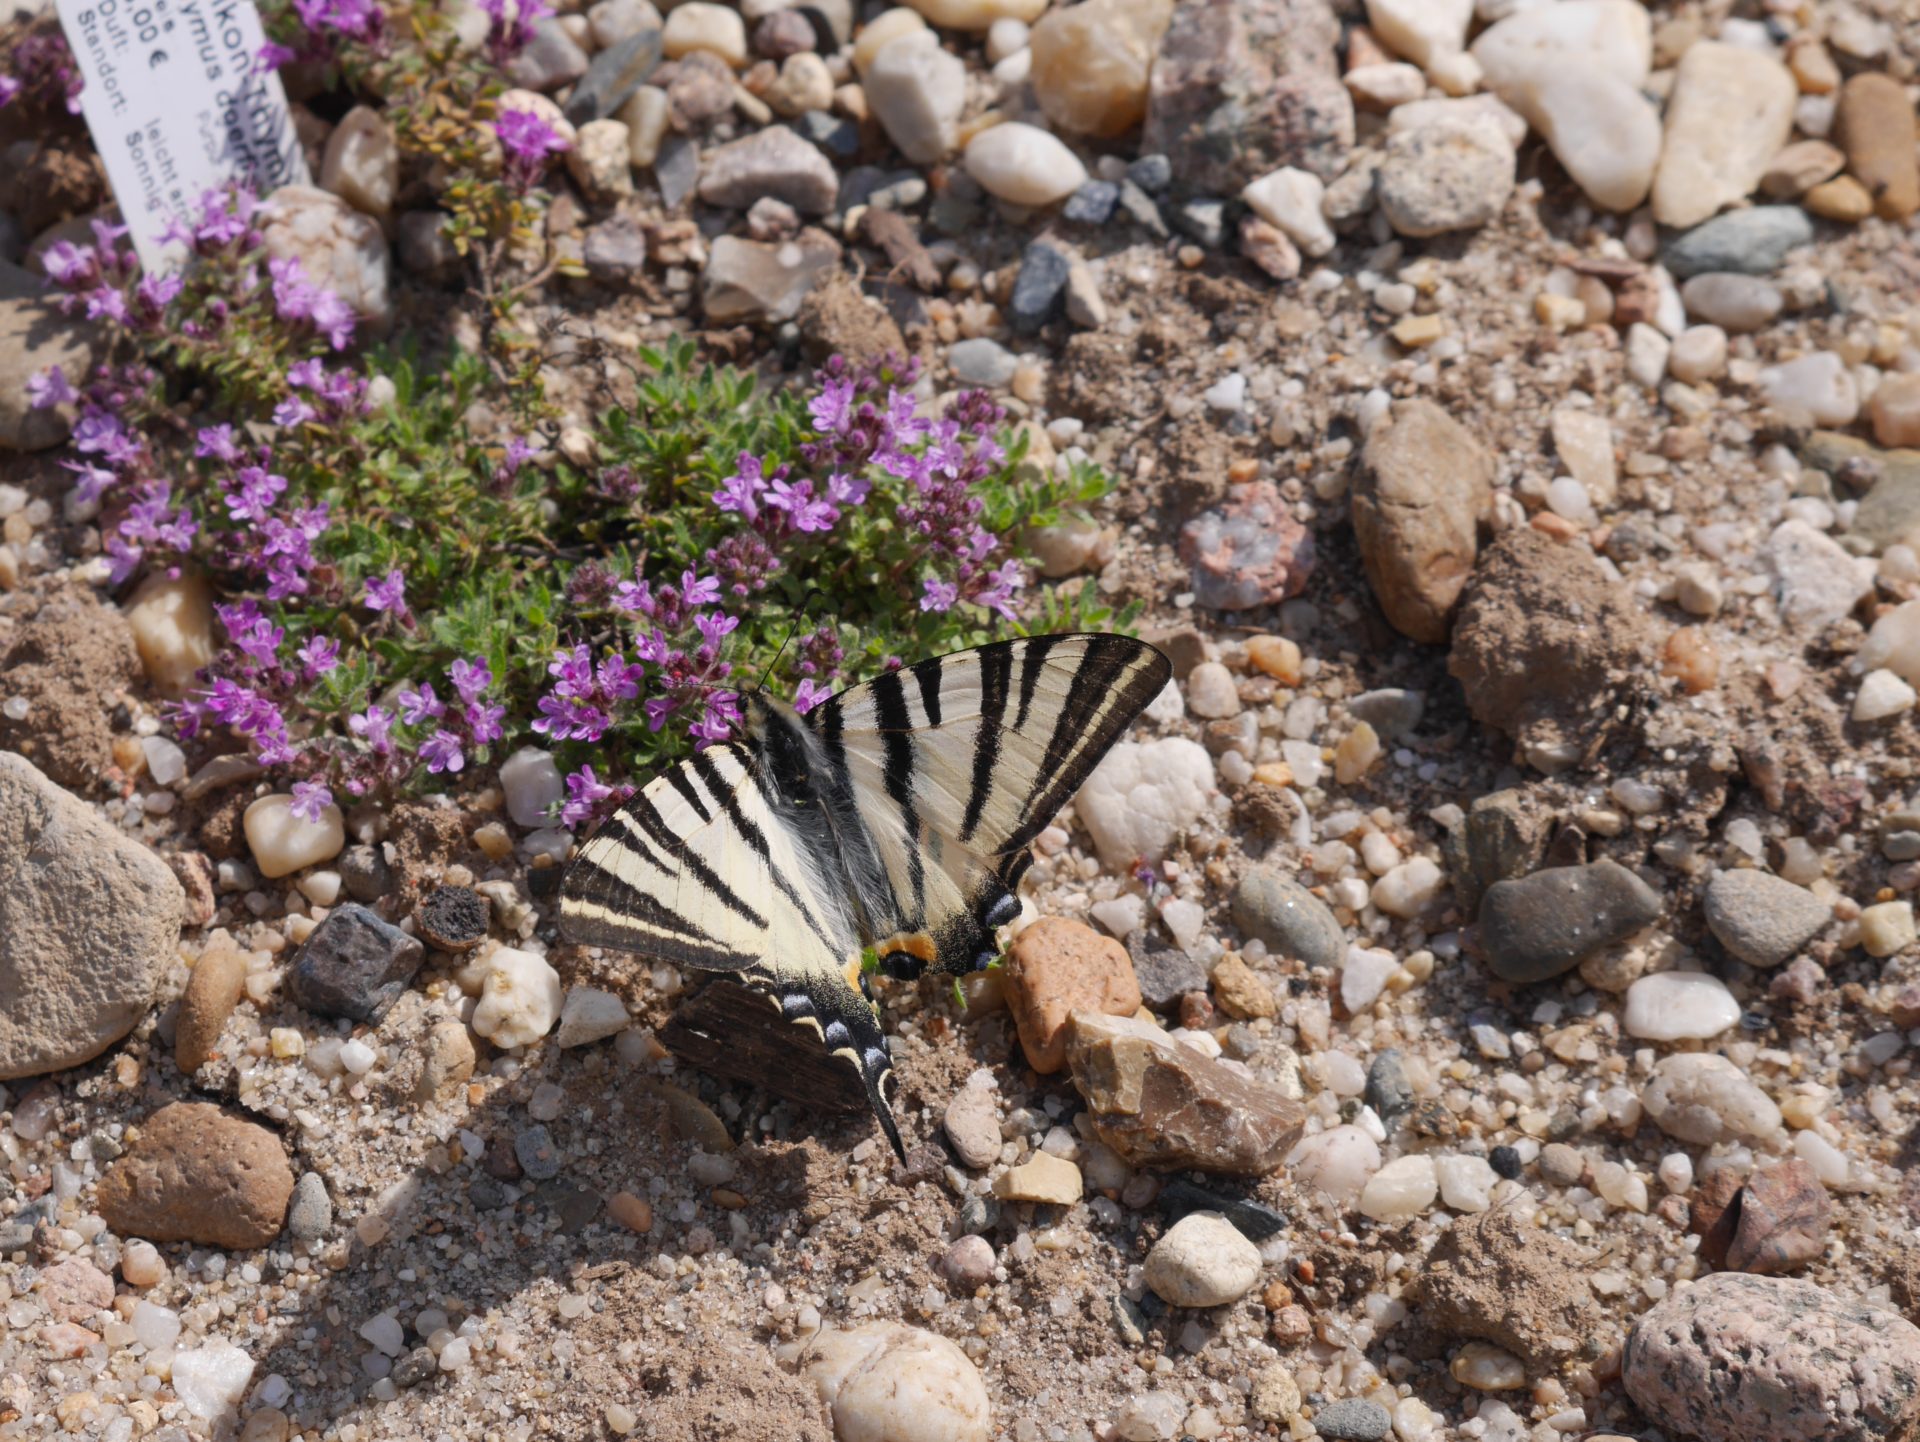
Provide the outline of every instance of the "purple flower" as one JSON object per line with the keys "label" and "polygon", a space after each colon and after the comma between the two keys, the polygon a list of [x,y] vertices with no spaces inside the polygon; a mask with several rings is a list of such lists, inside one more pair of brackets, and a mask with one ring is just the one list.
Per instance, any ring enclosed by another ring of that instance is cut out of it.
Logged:
{"label": "purple flower", "polygon": [[766,499],[767,505],[786,513],[793,528],[801,532],[823,532],[831,529],[838,518],[838,512],[827,502],[813,498],[811,480],[803,480],[791,485],[782,479],[772,481],[772,493]]}
{"label": "purple flower", "polygon": [[488,664],[484,658],[471,662],[463,658],[454,660],[448,672],[448,679],[462,702],[471,704],[491,684],[493,679]]}
{"label": "purple flower", "polygon": [[253,466],[240,471],[235,479],[235,488],[225,493],[223,498],[233,520],[253,524],[266,520],[273,506],[288,484],[285,477],[268,472],[261,466]]}
{"label": "purple flower", "polygon": [[649,583],[644,578],[633,581],[624,581],[619,583],[612,601],[613,606],[617,609],[631,613],[636,612],[649,615],[654,614],[655,604]]}
{"label": "purple flower", "polygon": [[869,481],[844,474],[837,473],[829,476],[827,484],[827,500],[836,506],[858,505],[865,500],[871,489]]}
{"label": "purple flower", "polygon": [[460,739],[452,732],[440,729],[420,744],[419,755],[426,762],[430,773],[459,772],[465,764],[465,758]]}
{"label": "purple flower", "polygon": [[377,612],[391,613],[397,616],[404,615],[407,610],[405,591],[406,577],[401,569],[392,569],[383,579],[367,581],[365,589],[365,603],[368,608]]}
{"label": "purple flower", "polygon": [[739,617],[720,612],[704,612],[695,617],[695,625],[708,646],[717,649],[721,640],[739,626]]}
{"label": "purple flower", "polygon": [[327,338],[333,350],[343,350],[350,344],[357,319],[353,310],[340,296],[329,290],[318,290],[311,303],[310,316],[317,330]]}
{"label": "purple flower", "polygon": [[565,779],[569,797],[562,805],[559,816],[563,826],[572,827],[590,818],[599,803],[613,794],[613,788],[598,781],[590,765],[583,765],[579,771],[569,774]]}
{"label": "purple flower", "polygon": [[292,365],[287,372],[287,383],[294,388],[309,388],[317,390],[326,382],[327,374],[324,366],[318,358],[308,358]]}
{"label": "purple flower", "polygon": [[92,247],[77,246],[69,240],[62,239],[51,245],[41,259],[49,277],[58,285],[69,290],[77,290],[91,283],[98,273],[97,256]]}
{"label": "purple flower", "polygon": [[325,813],[333,804],[332,793],[323,781],[317,779],[293,783],[291,790],[291,801],[289,809],[294,816],[313,824],[320,824],[323,820]]}
{"label": "purple flower", "polygon": [[201,429],[197,432],[195,454],[197,458],[211,458],[230,463],[236,463],[242,454],[233,437],[233,428],[229,423]]}
{"label": "purple flower", "polygon": [[130,315],[125,294],[120,289],[102,284],[86,293],[86,315],[89,320],[106,319],[116,323],[125,323]]}
{"label": "purple flower", "polygon": [[509,109],[500,112],[492,124],[505,156],[507,178],[517,189],[527,189],[538,181],[553,157],[571,148],[571,143],[559,134],[549,122],[530,110]]}
{"label": "purple flower", "polygon": [[351,716],[348,720],[348,728],[352,734],[363,739],[376,755],[385,755],[391,748],[391,731],[395,718],[393,713],[378,705],[370,705],[365,712]]}
{"label": "purple flower", "polygon": [[744,451],[739,454],[736,471],[722,482],[721,489],[712,493],[712,500],[718,509],[737,513],[750,523],[759,518],[762,499],[767,489],[760,460]]}
{"label": "purple flower", "polygon": [[958,587],[951,582],[929,577],[924,583],[923,594],[918,605],[922,611],[943,613],[949,611],[958,600]]}
{"label": "purple flower", "polygon": [[0,75],[0,109],[15,101],[23,89],[21,82],[9,75]]}
{"label": "purple flower", "polygon": [[696,607],[716,603],[720,598],[720,584],[716,577],[699,578],[692,570],[683,571],[682,582],[682,598],[687,607]]}
{"label": "purple flower", "polygon": [[830,434],[844,434],[850,425],[854,387],[852,380],[830,380],[824,383],[819,394],[809,401],[808,409],[817,431]]}
{"label": "purple flower", "polygon": [[418,725],[427,720],[438,721],[446,715],[446,705],[438,699],[431,685],[423,684],[416,688],[404,687],[399,690],[396,697],[400,705],[403,719],[409,725]]}
{"label": "purple flower", "polygon": [[1013,593],[1025,586],[1025,576],[1018,562],[1010,560],[989,574],[991,584],[973,597],[976,603],[993,610],[1008,621],[1018,620],[1018,614],[1013,601]]}
{"label": "purple flower", "polygon": [[47,409],[74,401],[75,394],[67,380],[62,367],[56,364],[30,377],[25,388],[32,409]]}
{"label": "purple flower", "polygon": [[294,396],[283,400],[271,414],[275,424],[284,428],[296,427],[315,417],[316,413],[313,407],[301,397]]}
{"label": "purple flower", "polygon": [[798,713],[805,714],[833,694],[830,689],[815,682],[813,678],[807,677],[802,680],[794,694],[793,707]]}
{"label": "purple flower", "polygon": [[296,651],[296,657],[300,661],[306,679],[311,682],[333,671],[339,665],[339,645],[331,639],[321,636],[311,636]]}
{"label": "purple flower", "polygon": [[503,722],[506,710],[505,705],[491,705],[477,700],[466,706],[465,717],[475,745],[485,745],[500,740],[504,733]]}
{"label": "purple flower", "polygon": [[114,472],[97,466],[63,461],[60,465],[74,472],[77,478],[72,491],[78,505],[89,505],[96,503],[104,493],[118,482],[119,478]]}

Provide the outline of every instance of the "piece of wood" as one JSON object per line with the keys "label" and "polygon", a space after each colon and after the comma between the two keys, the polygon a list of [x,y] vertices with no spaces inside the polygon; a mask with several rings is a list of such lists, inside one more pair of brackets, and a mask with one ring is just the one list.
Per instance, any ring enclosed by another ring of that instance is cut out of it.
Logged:
{"label": "piece of wood", "polygon": [[681,1004],[659,1034],[660,1043],[680,1059],[711,1074],[747,1082],[783,1099],[820,1110],[850,1112],[868,1110],[863,1084],[849,1061],[830,1055],[812,1031],[784,1020],[766,994],[717,978]]}

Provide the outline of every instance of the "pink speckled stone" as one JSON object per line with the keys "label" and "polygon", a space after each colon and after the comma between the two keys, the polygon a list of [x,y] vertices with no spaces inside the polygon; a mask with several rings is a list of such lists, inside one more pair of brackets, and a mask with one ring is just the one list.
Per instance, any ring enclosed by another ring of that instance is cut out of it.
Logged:
{"label": "pink speckled stone", "polygon": [[1798,1442],[1904,1442],[1920,1419],[1920,1330],[1890,1309],[1850,1300],[1804,1280],[1717,1272],[1668,1296],[1638,1320],[1625,1347],[1623,1374],[1627,1391],[1648,1417],[1669,1432],[1709,1442],[1753,1442],[1757,1439],[1791,1438]]}
{"label": "pink speckled stone", "polygon": [[1263,480],[1233,486],[1223,504],[1202,513],[1182,526],[1178,554],[1191,568],[1196,602],[1204,608],[1242,610],[1279,602],[1303,591],[1315,559],[1312,536],[1291,512],[1272,481]]}

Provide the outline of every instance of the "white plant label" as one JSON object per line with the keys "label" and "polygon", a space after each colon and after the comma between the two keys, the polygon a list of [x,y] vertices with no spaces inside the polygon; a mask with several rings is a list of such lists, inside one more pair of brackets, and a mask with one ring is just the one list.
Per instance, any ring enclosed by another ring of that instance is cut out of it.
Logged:
{"label": "white plant label", "polygon": [[279,75],[258,64],[265,36],[253,0],[57,0],[58,12],[85,81],[80,98],[84,114],[143,268],[150,272],[175,267],[182,252],[159,239],[175,219],[191,224],[207,191],[235,183],[264,196],[282,185],[310,180]]}

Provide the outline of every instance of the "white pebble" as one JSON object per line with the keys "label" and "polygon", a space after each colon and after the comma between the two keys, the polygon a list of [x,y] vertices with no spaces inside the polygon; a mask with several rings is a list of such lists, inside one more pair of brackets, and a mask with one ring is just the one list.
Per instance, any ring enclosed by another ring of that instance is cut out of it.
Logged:
{"label": "white pebble", "polygon": [[172,1309],[143,1300],[136,1303],[130,1320],[135,1340],[152,1352],[169,1351],[178,1339],[182,1326],[179,1315]]}
{"label": "white pebble", "polygon": [[222,1419],[233,1413],[244,1396],[254,1370],[253,1360],[238,1347],[224,1340],[209,1339],[196,1349],[174,1354],[170,1381],[175,1394],[194,1416],[207,1421]]}
{"label": "white pebble", "polygon": [[142,737],[141,744],[149,774],[155,783],[162,786],[170,786],[182,779],[186,773],[185,755],[180,747],[164,736]]}
{"label": "white pebble", "polygon": [[1438,1158],[1435,1164],[1442,1202],[1452,1210],[1471,1213],[1483,1212],[1491,1208],[1491,1190],[1499,1179],[1498,1175],[1483,1157],[1455,1154]]}
{"label": "white pebble", "polygon": [[1811,1129],[1797,1132],[1793,1142],[1795,1154],[1808,1165],[1825,1185],[1838,1186],[1846,1183],[1852,1169],[1846,1156]]}
{"label": "white pebble", "polygon": [[1315,1186],[1338,1204],[1345,1205],[1360,1195],[1369,1177],[1379,1170],[1381,1159],[1378,1143],[1360,1127],[1343,1125],[1304,1138],[1289,1152],[1286,1163],[1292,1174],[1304,1183]]}
{"label": "white pebble", "polygon": [[1400,966],[1397,960],[1390,952],[1355,946],[1350,947],[1340,975],[1341,995],[1349,1013],[1356,1016],[1370,1007],[1383,991],[1387,981]]}
{"label": "white pebble", "polygon": [[562,1049],[583,1046],[620,1032],[629,1023],[629,1015],[620,997],[608,991],[587,987],[576,987],[568,990],[560,1014],[557,1041]]}
{"label": "white pebble", "polygon": [[1379,910],[1393,916],[1410,919],[1424,911],[1438,895],[1444,882],[1444,874],[1434,861],[1426,857],[1415,858],[1389,871],[1374,884],[1371,893],[1372,904]]}
{"label": "white pebble", "polygon": [[373,1317],[358,1329],[357,1335],[388,1357],[399,1357],[405,1349],[405,1332],[397,1319],[390,1311]]}
{"label": "white pebble", "polygon": [[292,813],[292,796],[276,793],[258,798],[246,808],[242,826],[258,871],[268,879],[278,878],[338,856],[345,845],[344,819],[337,805],[326,806],[318,823],[306,820]]}
{"label": "white pebble", "polygon": [[1842,356],[1832,352],[1819,351],[1761,370],[1758,384],[1768,403],[1778,410],[1804,412],[1822,426],[1845,426],[1853,423],[1860,409],[1858,387]]}
{"label": "white pebble", "polygon": [[1406,1220],[1419,1215],[1432,1205],[1439,1188],[1433,1157],[1423,1154],[1400,1157],[1380,1168],[1367,1182],[1360,1197],[1359,1208],[1364,1215],[1379,1221],[1392,1222]]}
{"label": "white pebble", "polygon": [[488,958],[480,999],[471,1019],[472,1030],[503,1048],[525,1046],[545,1036],[554,1025],[563,1000],[559,974],[545,959],[531,952],[502,947]]}
{"label": "white pebble", "polygon": [[499,767],[499,778],[509,814],[516,824],[529,828],[545,825],[549,809],[565,797],[565,784],[557,765],[549,754],[536,748],[526,747],[517,751]]}
{"label": "white pebble", "polygon": [[966,172],[991,194],[1020,206],[1045,206],[1066,198],[1089,179],[1084,164],[1064,143],[1047,131],[1023,122],[1007,122],[979,132],[967,145],[964,157]]}
{"label": "white pebble", "polygon": [[1249,1292],[1258,1279],[1262,1263],[1258,1248],[1219,1213],[1203,1211],[1188,1214],[1167,1231],[1148,1253],[1144,1266],[1146,1283],[1159,1297],[1175,1306],[1201,1308],[1229,1304]]}
{"label": "white pebble", "polygon": [[1241,198],[1259,217],[1283,231],[1306,254],[1312,257],[1324,256],[1333,250],[1338,240],[1321,211],[1325,188],[1318,176],[1296,167],[1284,167],[1247,184],[1241,192]]}
{"label": "white pebble", "polygon": [[1878,669],[1868,673],[1862,680],[1851,711],[1852,719],[1859,722],[1879,721],[1907,712],[1916,702],[1916,689],[1890,670]]}
{"label": "white pebble", "polygon": [[1628,988],[1623,1027],[1634,1038],[1661,1041],[1712,1038],[1739,1023],[1740,1005],[1722,981],[1708,974],[1673,971],[1641,977]]}
{"label": "white pebble", "polygon": [[339,1061],[345,1070],[354,1075],[363,1075],[372,1069],[377,1059],[374,1048],[358,1037],[344,1042],[339,1051]]}

